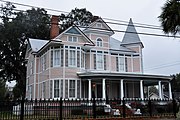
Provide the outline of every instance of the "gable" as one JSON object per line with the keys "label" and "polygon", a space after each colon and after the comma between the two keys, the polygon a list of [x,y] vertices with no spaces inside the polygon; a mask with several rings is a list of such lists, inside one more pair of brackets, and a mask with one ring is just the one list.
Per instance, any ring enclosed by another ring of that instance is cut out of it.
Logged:
{"label": "gable", "polygon": [[73,34],[81,35],[81,34],[78,30],[73,27],[71,28],[64,33],[68,33]]}
{"label": "gable", "polygon": [[110,36],[114,34],[114,31],[107,25],[105,21],[102,21],[104,20],[100,18],[98,19],[92,23],[84,30],[83,31],[87,33],[90,32],[91,33],[95,32],[93,33],[98,33],[107,35],[111,35]]}
{"label": "gable", "polygon": [[[94,44],[89,38],[79,27],[75,26],[72,26],[70,27],[64,31],[64,32],[57,36],[54,40],[58,40],[57,41],[61,40],[63,42],[69,42],[70,44],[73,43],[73,44],[76,43],[80,43],[86,45],[94,45]],[[77,37],[77,42],[73,42],[75,43],[68,41],[69,37]]]}

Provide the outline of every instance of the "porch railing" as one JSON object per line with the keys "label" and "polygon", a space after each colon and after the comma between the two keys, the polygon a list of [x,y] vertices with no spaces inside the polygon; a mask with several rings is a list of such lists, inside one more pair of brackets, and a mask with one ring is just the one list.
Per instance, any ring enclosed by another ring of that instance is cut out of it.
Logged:
{"label": "porch railing", "polygon": [[[19,119],[23,120],[33,119],[44,120],[49,119],[47,120],[52,120],[59,119],[57,120],[68,119],[73,119],[96,118],[112,118],[139,117],[152,117],[156,116],[163,117],[173,117],[175,118],[178,111],[178,102],[174,100],[164,99],[163,100],[157,99],[149,100],[151,99],[144,99],[144,100],[136,98],[125,98],[123,99],[111,99],[107,100],[99,99],[90,99],[92,100],[84,99],[78,99],[72,100],[68,99],[50,100],[51,99],[46,100],[42,99],[38,100],[28,100],[20,101],[22,100],[12,101],[0,101],[0,116],[1,120],[15,120]],[[24,107],[23,111],[22,108],[22,104]]]}

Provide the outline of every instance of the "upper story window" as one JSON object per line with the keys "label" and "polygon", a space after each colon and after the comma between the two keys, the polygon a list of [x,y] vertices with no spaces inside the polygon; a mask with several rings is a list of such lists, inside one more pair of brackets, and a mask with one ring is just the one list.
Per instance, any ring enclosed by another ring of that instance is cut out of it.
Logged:
{"label": "upper story window", "polygon": [[41,59],[42,69],[42,71],[46,70],[46,54],[44,54]]}
{"label": "upper story window", "polygon": [[53,64],[54,62],[54,66],[59,66],[60,64],[60,49],[55,49],[54,52],[54,57],[53,62],[54,60]]}
{"label": "upper story window", "polygon": [[103,70],[103,64],[104,66],[103,61],[103,54],[96,54],[96,58],[97,70]]}
{"label": "upper story window", "polygon": [[125,61],[124,57],[119,57],[118,61],[119,63],[119,71],[124,72],[125,70]]}
{"label": "upper story window", "polygon": [[119,70],[117,71],[123,72],[127,72],[127,58],[123,57],[118,57],[118,66]]}
{"label": "upper story window", "polygon": [[74,67],[76,67],[76,50],[69,50],[69,66]]}
{"label": "upper story window", "polygon": [[33,61],[31,61],[30,64],[30,74],[33,74]]}
{"label": "upper story window", "polygon": [[69,42],[77,42],[78,38],[75,36],[69,36],[68,39]]}
{"label": "upper story window", "polygon": [[96,41],[96,46],[101,47],[103,46],[102,39],[98,38]]}

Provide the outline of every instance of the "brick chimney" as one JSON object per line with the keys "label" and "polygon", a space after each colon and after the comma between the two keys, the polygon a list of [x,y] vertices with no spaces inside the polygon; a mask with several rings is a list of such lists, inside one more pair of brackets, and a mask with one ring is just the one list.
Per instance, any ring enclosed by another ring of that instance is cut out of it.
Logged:
{"label": "brick chimney", "polygon": [[59,16],[52,15],[51,20],[51,24],[50,35],[50,39],[52,39],[58,36],[59,34],[59,28],[58,24],[59,20]]}

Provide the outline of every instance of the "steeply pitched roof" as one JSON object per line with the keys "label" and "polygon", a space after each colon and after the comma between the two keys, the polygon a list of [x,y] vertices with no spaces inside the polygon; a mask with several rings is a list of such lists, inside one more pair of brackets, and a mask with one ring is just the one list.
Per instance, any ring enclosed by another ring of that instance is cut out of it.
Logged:
{"label": "steeply pitched roof", "polygon": [[131,20],[130,18],[129,23],[124,36],[122,42],[122,44],[128,44],[137,43],[141,43],[140,39],[138,35],[134,25],[133,26],[132,18]]}
{"label": "steeply pitched roof", "polygon": [[[98,17],[98,18],[94,20],[91,24],[90,23],[88,27],[87,25],[87,28],[82,31],[84,32],[93,31],[91,30],[98,32],[96,31],[101,31],[105,32],[105,30],[108,34],[109,32],[109,35],[113,35],[114,33],[114,32],[102,18]],[[104,28],[100,28],[96,26],[97,23],[101,23],[102,24]]]}
{"label": "steeply pitched roof", "polygon": [[[58,35],[57,37],[52,40],[57,40],[58,41],[63,34],[65,34],[65,33],[79,34],[85,37],[84,38],[87,40],[88,43],[86,43],[86,45],[93,45],[94,46],[94,43],[89,38],[78,26],[74,25],[68,28],[69,28],[62,32],[61,34]],[[88,44],[89,43],[89,44]]]}
{"label": "steeply pitched roof", "polygon": [[33,52],[37,52],[38,51],[47,43],[48,43],[48,40],[36,39],[29,38],[29,42]]}
{"label": "steeply pitched roof", "polygon": [[110,49],[113,50],[123,51],[130,52],[135,52],[123,46],[121,46],[121,42],[118,40],[112,37],[110,37]]}

